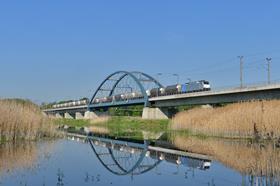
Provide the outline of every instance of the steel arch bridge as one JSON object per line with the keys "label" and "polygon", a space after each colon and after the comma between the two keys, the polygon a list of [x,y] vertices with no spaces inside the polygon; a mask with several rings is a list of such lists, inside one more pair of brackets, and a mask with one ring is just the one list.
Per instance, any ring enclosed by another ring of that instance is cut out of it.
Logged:
{"label": "steel arch bridge", "polygon": [[140,175],[145,173],[153,169],[159,165],[163,160],[151,158],[148,149],[148,142],[145,141],[144,144],[141,144],[129,142],[124,142],[103,138],[99,138],[92,136],[88,136],[87,139],[94,153],[100,162],[107,170],[116,175],[122,176],[129,175]]}
{"label": "steel arch bridge", "polygon": [[95,108],[109,107],[118,106],[137,105],[144,104],[144,106],[149,106],[148,96],[146,90],[154,88],[162,88],[163,86],[156,79],[149,75],[141,72],[133,71],[135,72],[121,71],[117,71],[117,72],[110,74],[99,86],[93,95],[89,102],[88,106],[88,110],[91,110]]}

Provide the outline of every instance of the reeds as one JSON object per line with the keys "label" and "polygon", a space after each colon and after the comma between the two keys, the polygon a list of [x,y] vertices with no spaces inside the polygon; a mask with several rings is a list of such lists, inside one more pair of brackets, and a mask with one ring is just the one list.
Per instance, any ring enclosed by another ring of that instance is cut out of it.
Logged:
{"label": "reeds", "polygon": [[94,133],[97,134],[109,134],[110,133],[109,129],[105,126],[90,126],[89,129],[89,131]]}
{"label": "reeds", "polygon": [[214,159],[219,161],[225,165],[239,172],[244,175],[267,176],[277,178],[280,180],[280,149],[275,147],[275,144],[271,143],[263,144],[253,144],[247,141],[225,140],[211,138],[207,138],[207,140],[195,137],[179,136],[177,135],[173,137],[173,144],[178,148],[190,152],[208,155]]}
{"label": "reeds", "polygon": [[91,125],[92,124],[105,123],[109,121],[110,119],[110,117],[108,116],[104,116],[100,117],[90,120]]}
{"label": "reeds", "polygon": [[49,140],[42,142],[28,141],[12,142],[8,142],[0,144],[0,174],[5,172],[9,173],[19,169],[30,169],[37,168],[40,166],[39,162],[40,158],[45,157],[45,158],[50,157],[51,152],[54,150],[54,141],[50,140]]}
{"label": "reeds", "polygon": [[171,128],[175,130],[187,130],[194,134],[203,134],[209,136],[229,137],[238,138],[250,138],[254,137],[263,138],[280,138],[280,100],[272,100],[270,101],[257,101],[237,103],[228,105],[223,107],[213,108],[197,108],[179,113],[172,119],[172,123]]}
{"label": "reeds", "polygon": [[30,142],[24,143],[26,142],[22,142],[20,143],[4,143],[0,145],[0,173],[6,171],[11,171],[15,169],[24,168],[29,168],[33,167],[36,162],[38,158],[38,151],[35,142]]}
{"label": "reeds", "polygon": [[30,140],[35,140],[44,137],[52,137],[57,135],[54,125],[52,125],[48,117],[43,114],[38,106],[29,101],[22,100],[9,99],[5,100],[0,100],[0,141],[7,141]]}

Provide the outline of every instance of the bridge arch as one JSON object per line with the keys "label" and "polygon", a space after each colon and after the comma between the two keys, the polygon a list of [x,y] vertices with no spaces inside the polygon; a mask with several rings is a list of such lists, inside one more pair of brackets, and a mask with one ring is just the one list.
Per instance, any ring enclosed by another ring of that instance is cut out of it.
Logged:
{"label": "bridge arch", "polygon": [[[156,79],[149,75],[142,72],[134,71],[135,72],[122,71],[118,71],[113,73],[106,77],[104,81],[100,84],[90,100],[89,105],[89,106],[96,103],[101,99],[106,99],[111,97],[115,95],[124,95],[131,94],[136,95],[135,97],[146,106],[148,105],[148,96],[146,92],[147,89],[155,88],[159,88],[163,87]],[[112,102],[115,100],[108,99],[110,100],[106,100],[106,102]]]}
{"label": "bridge arch", "polygon": [[138,144],[130,143],[129,145],[124,143],[118,142],[109,142],[108,139],[102,140],[92,137],[88,137],[87,139],[93,151],[97,158],[100,162],[107,170],[116,175],[123,176],[131,174],[132,175],[138,175],[143,174],[153,169],[160,164],[163,160],[157,159],[152,158],[147,156],[148,148],[148,143],[144,141],[144,144]]}

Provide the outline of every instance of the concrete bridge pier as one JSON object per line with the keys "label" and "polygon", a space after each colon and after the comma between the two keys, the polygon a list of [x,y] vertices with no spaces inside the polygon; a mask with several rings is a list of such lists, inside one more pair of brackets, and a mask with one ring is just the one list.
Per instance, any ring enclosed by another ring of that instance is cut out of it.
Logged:
{"label": "concrete bridge pier", "polygon": [[84,115],[80,112],[76,112],[75,115],[75,119],[84,119]]}
{"label": "concrete bridge pier", "polygon": [[152,108],[146,107],[143,109],[142,118],[143,119],[165,119],[172,118],[172,117],[176,112],[168,108]]}
{"label": "concrete bridge pier", "polygon": [[97,119],[101,117],[105,117],[109,116],[109,114],[106,110],[106,112],[94,111],[86,111],[84,117],[84,119],[94,119],[92,120]]}
{"label": "concrete bridge pier", "polygon": [[63,118],[63,117],[60,113],[56,113],[55,116],[55,117],[59,119]]}
{"label": "concrete bridge pier", "polygon": [[86,111],[84,117],[84,119],[97,119],[98,117],[99,116],[92,111]]}
{"label": "concrete bridge pier", "polygon": [[69,115],[71,114],[67,112],[64,114],[64,118],[67,119],[73,119],[75,118],[71,115]]}

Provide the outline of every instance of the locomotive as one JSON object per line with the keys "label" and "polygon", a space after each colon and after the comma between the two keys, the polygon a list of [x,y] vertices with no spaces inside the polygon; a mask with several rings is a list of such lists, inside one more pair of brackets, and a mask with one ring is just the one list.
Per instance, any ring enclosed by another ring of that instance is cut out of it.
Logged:
{"label": "locomotive", "polygon": [[211,90],[211,87],[209,81],[204,80],[200,80],[200,81],[189,82],[184,84],[181,84],[171,85],[164,88],[156,88],[149,90],[146,91],[146,92],[149,97],[153,97],[169,95],[179,94],[197,92],[203,91],[207,91]]}

